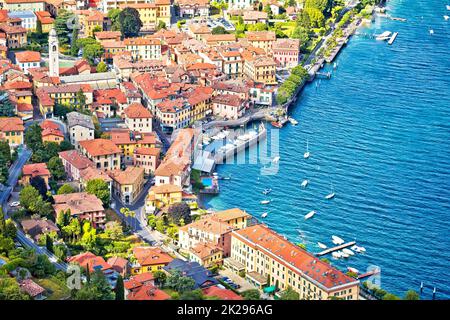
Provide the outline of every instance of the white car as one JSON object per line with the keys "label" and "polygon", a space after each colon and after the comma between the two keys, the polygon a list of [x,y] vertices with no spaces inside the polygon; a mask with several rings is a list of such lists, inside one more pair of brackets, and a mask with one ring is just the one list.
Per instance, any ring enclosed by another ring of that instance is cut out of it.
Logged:
{"label": "white car", "polygon": [[10,207],[18,207],[20,204],[20,202],[16,201],[12,202],[11,201]]}

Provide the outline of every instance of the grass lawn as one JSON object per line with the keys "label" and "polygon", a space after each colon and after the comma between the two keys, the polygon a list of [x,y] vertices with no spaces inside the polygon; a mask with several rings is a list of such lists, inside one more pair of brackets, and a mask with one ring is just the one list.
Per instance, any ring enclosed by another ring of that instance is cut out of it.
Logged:
{"label": "grass lawn", "polygon": [[289,37],[291,37],[292,33],[296,26],[296,22],[294,21],[290,21],[286,22],[283,22],[281,25],[281,29],[285,35],[286,34]]}
{"label": "grass lawn", "polygon": [[70,292],[69,288],[66,287],[65,284],[61,284],[58,280],[53,277],[48,278],[38,279],[33,279],[35,282],[47,290],[47,300],[62,300],[66,299],[70,297]]}

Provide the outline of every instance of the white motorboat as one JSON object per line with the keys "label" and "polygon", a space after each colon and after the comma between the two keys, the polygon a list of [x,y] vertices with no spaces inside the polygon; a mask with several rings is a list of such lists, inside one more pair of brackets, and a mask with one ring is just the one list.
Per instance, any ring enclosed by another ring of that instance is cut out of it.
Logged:
{"label": "white motorboat", "polygon": [[358,253],[362,253],[366,251],[367,250],[363,247],[360,247],[356,245],[355,245],[351,247],[352,250]]}
{"label": "white motorboat", "polygon": [[393,32],[387,31],[384,32],[378,35],[376,35],[376,40],[380,41],[384,41],[389,39],[392,33]]}
{"label": "white motorboat", "polygon": [[321,249],[325,249],[328,247],[326,245],[320,242],[317,242],[317,244]]}
{"label": "white motorboat", "polygon": [[450,5],[446,5],[447,10],[450,10]]}
{"label": "white motorboat", "polygon": [[346,253],[342,252],[341,255],[343,258],[349,258],[350,255]]}
{"label": "white motorboat", "polygon": [[335,192],[333,190],[333,185],[331,185],[331,192],[325,196],[325,199],[329,200],[335,197]]}
{"label": "white motorboat", "polygon": [[306,179],[302,181],[301,186],[301,187],[305,188],[308,184],[308,180]]}
{"label": "white motorboat", "polygon": [[342,253],[339,251],[335,252],[332,252],[332,257],[338,259],[342,257]]}
{"label": "white motorboat", "polygon": [[317,211],[313,210],[311,211],[304,216],[305,220],[312,218],[316,213],[316,212]]}
{"label": "white motorboat", "polygon": [[389,45],[392,45],[398,35],[398,32],[394,32],[392,36],[390,38],[388,42]]}
{"label": "white motorboat", "polygon": [[259,203],[263,205],[271,203],[270,202],[270,200],[263,200]]}
{"label": "white motorboat", "polygon": [[356,274],[359,274],[359,270],[355,268],[351,267],[347,267],[347,270]]}
{"label": "white motorboat", "polygon": [[269,213],[265,212],[263,213],[262,213],[261,217],[264,218],[266,218],[268,214]]}
{"label": "white motorboat", "polygon": [[434,30],[432,29],[429,30],[430,35],[433,35],[434,34]]}
{"label": "white motorboat", "polygon": [[310,157],[309,147],[309,143],[307,139],[307,143],[306,152],[304,154],[304,158],[307,159]]}
{"label": "white motorboat", "polygon": [[345,241],[341,238],[337,236],[333,235],[332,236],[332,242],[337,245],[340,245],[344,243]]}
{"label": "white motorboat", "polygon": [[446,21],[449,20],[450,17],[447,15],[445,15],[443,16]]}
{"label": "white motorboat", "polygon": [[343,252],[351,256],[355,255],[353,254],[355,253],[351,250],[347,248],[345,248],[341,250],[343,251]]}
{"label": "white motorboat", "polygon": [[277,156],[273,158],[272,161],[274,163],[278,163],[280,159],[280,158],[281,157]]}
{"label": "white motorboat", "polygon": [[298,124],[298,121],[291,117],[288,118],[288,119],[291,124],[295,126],[296,125]]}
{"label": "white motorboat", "polygon": [[269,188],[268,189],[264,189],[262,193],[265,195],[267,195],[273,190]]}

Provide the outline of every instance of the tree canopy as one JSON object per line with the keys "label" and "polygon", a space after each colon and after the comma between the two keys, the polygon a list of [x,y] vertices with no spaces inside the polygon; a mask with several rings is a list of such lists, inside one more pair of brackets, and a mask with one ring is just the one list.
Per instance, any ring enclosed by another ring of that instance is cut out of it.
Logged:
{"label": "tree canopy", "polygon": [[138,36],[139,32],[143,25],[138,11],[134,8],[130,8],[128,7],[121,11],[118,18],[121,32],[124,37],[133,37]]}
{"label": "tree canopy", "polygon": [[104,180],[100,179],[92,179],[87,182],[86,188],[86,192],[94,195],[101,200],[104,206],[109,206],[110,194],[109,186],[108,185]]}

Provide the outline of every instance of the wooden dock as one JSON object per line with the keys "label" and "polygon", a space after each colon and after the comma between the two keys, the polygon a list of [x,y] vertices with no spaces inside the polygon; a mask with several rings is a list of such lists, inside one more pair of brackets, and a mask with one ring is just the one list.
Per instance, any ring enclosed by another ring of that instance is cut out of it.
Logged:
{"label": "wooden dock", "polygon": [[363,274],[358,275],[357,278],[358,280],[366,278],[373,275],[378,274],[381,272],[379,268],[377,268],[375,269],[370,271]]}
{"label": "wooden dock", "polygon": [[316,254],[316,256],[322,256],[333,252],[336,251],[346,248],[350,246],[352,246],[356,244],[356,241],[350,241],[352,242],[345,243],[341,245],[336,246],[322,251]]}

